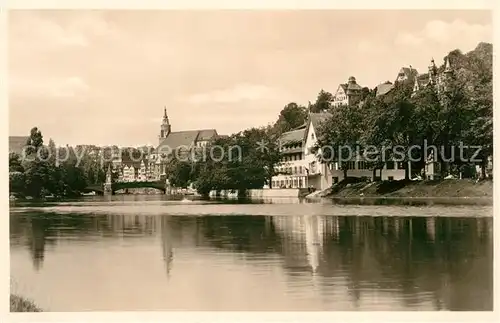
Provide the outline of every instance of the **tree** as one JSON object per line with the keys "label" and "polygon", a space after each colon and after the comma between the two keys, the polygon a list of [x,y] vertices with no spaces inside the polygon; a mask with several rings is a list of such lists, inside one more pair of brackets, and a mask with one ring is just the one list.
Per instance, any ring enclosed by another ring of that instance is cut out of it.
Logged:
{"label": "tree", "polygon": [[24,168],[23,168],[20,156],[16,153],[13,152],[9,153],[9,172],[24,172]]}
{"label": "tree", "polygon": [[17,171],[12,171],[10,172],[9,173],[9,189],[11,193],[24,193],[25,189],[25,176],[23,172]]}
{"label": "tree", "polygon": [[327,111],[330,111],[332,107],[333,99],[333,95],[329,92],[327,92],[322,89],[319,93],[316,100],[313,104],[309,103],[309,107],[310,112],[315,113]]}
{"label": "tree", "polygon": [[37,152],[43,145],[43,137],[40,130],[36,127],[33,127],[30,132],[30,136],[27,141],[26,146],[27,144],[26,153],[29,155]]}
{"label": "tree", "polygon": [[307,116],[307,112],[305,107],[297,105],[297,104],[293,102],[286,105],[281,111],[278,119],[275,124],[276,129],[278,133],[283,133],[289,131],[298,127],[302,125],[306,122]]}
{"label": "tree", "polygon": [[[320,124],[317,135],[317,147],[319,156],[330,163],[339,163],[344,173],[344,178],[346,178],[349,167],[349,161],[359,157],[356,154],[360,146],[360,142],[364,129],[364,110],[357,105],[345,105],[333,110],[330,117]],[[328,149],[320,149],[323,147],[328,147]]]}
{"label": "tree", "polygon": [[173,158],[167,163],[167,168],[168,178],[171,184],[175,187],[186,188],[191,180],[192,168],[192,163],[187,161],[178,160],[177,158]]}

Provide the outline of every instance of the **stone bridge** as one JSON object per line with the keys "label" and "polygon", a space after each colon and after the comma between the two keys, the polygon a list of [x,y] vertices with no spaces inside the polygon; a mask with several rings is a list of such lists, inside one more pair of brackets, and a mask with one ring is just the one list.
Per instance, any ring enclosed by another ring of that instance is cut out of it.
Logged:
{"label": "stone bridge", "polygon": [[[166,192],[166,185],[165,181],[136,181],[134,182],[115,182],[111,184],[111,189],[112,193],[122,189],[135,188],[153,188]],[[99,194],[104,194],[105,192],[104,187],[105,183],[101,184],[96,184],[87,186],[84,190],[84,192],[90,192],[94,191]]]}

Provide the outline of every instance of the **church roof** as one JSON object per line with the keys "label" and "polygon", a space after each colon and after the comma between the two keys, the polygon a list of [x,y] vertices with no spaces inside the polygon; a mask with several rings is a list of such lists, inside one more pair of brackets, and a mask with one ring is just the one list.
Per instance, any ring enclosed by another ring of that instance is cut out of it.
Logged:
{"label": "church roof", "polygon": [[13,152],[19,154],[21,154],[23,149],[26,145],[29,138],[29,136],[9,136],[9,152]]}
{"label": "church roof", "polygon": [[207,141],[217,136],[217,133],[215,129],[202,129],[204,130],[199,130],[197,141]]}
{"label": "church roof", "polygon": [[179,148],[187,148],[191,147],[198,141],[206,141],[211,139],[218,135],[215,129],[203,129],[201,130],[193,130],[173,132],[169,133],[168,136],[161,141],[158,147],[158,153],[161,147],[166,147],[162,149],[164,149],[164,153],[168,153],[169,151],[173,151]]}

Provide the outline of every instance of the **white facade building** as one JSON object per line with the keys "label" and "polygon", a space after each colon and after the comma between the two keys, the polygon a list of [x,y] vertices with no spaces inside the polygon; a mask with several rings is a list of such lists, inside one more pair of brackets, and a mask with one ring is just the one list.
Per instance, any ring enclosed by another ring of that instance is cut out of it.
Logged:
{"label": "white facade building", "polygon": [[[281,143],[281,149],[283,156],[282,162],[278,167],[280,174],[272,177],[272,188],[312,188],[316,190],[323,190],[329,188],[335,183],[343,180],[345,173],[337,163],[328,164],[320,161],[321,149],[316,152],[317,138],[317,131],[322,121],[332,116],[330,113],[310,113],[307,121],[305,125],[289,132],[283,134],[280,139]],[[405,178],[405,170],[401,162],[387,161],[382,169],[376,170],[375,177],[381,180],[400,180]],[[373,170],[367,162],[357,159],[347,163],[348,168],[347,173],[347,177],[364,177],[373,178]]]}

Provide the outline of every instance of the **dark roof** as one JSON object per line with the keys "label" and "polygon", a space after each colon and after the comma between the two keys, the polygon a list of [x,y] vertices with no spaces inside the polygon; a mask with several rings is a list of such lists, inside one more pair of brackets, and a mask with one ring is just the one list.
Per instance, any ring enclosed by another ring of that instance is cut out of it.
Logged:
{"label": "dark roof", "polygon": [[21,154],[23,149],[26,145],[29,138],[29,136],[9,136],[9,153],[12,152],[19,154]]}
{"label": "dark roof", "polygon": [[310,120],[315,128],[317,129],[320,123],[330,117],[332,117],[332,114],[328,112],[322,112],[320,113],[311,113],[309,117]]}
{"label": "dark roof", "polygon": [[402,67],[399,72],[398,75],[401,73],[402,73],[409,78],[413,78],[418,75],[418,71],[416,69],[407,67]]}
{"label": "dark roof", "polygon": [[301,143],[304,137],[305,128],[301,128],[301,129],[289,131],[282,134],[280,138],[280,141],[282,145],[287,145],[297,143]]}
{"label": "dark roof", "polygon": [[362,88],[359,84],[355,83],[343,83],[345,84],[340,84],[340,88],[341,86],[345,93],[347,93],[347,91],[358,91],[362,90]]}
{"label": "dark roof", "polygon": [[355,83],[348,83],[347,86],[347,90],[362,90],[362,88],[359,84]]}
{"label": "dark roof", "polygon": [[206,141],[210,140],[218,135],[215,129],[202,129],[204,130],[199,130],[198,136],[196,140],[199,141]]}
{"label": "dark roof", "polygon": [[196,141],[204,140],[209,140],[217,136],[217,133],[215,129],[204,129],[202,130],[193,130],[174,132],[169,133],[167,137],[163,139],[158,147],[159,150],[161,146],[162,147],[169,147],[171,151],[184,147],[192,147]]}
{"label": "dark roof", "polygon": [[417,80],[419,85],[422,86],[427,85],[427,84],[429,81],[429,76],[426,72],[426,74],[422,74],[417,76]]}
{"label": "dark roof", "polygon": [[305,141],[308,134],[310,125],[312,124],[315,129],[317,130],[320,124],[325,120],[330,117],[332,117],[332,114],[328,112],[321,112],[319,113],[310,113],[309,116],[307,126],[304,132],[304,135],[303,140]]}
{"label": "dark roof", "polygon": [[290,154],[294,154],[301,153],[303,152],[303,148],[301,147],[297,148],[293,148],[281,151],[283,152],[281,153],[287,155]]}
{"label": "dark roof", "polygon": [[379,84],[376,88],[376,96],[379,96],[384,95],[391,91],[394,87],[394,84],[390,83],[381,83],[383,84]]}

